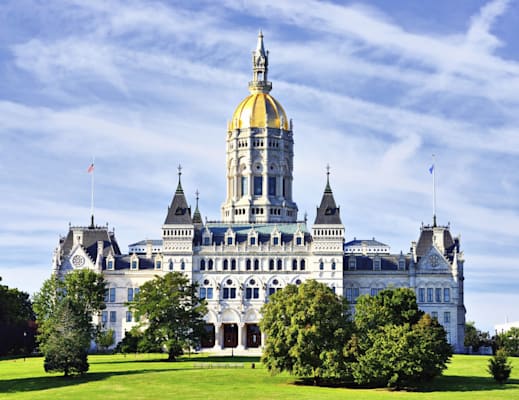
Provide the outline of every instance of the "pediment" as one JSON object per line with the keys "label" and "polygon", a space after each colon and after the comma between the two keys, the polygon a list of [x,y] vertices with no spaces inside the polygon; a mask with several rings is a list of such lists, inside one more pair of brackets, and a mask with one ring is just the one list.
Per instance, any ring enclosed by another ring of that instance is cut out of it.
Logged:
{"label": "pediment", "polygon": [[417,266],[419,270],[442,271],[450,269],[450,264],[441,253],[435,246],[431,246],[425,254],[420,260]]}
{"label": "pediment", "polygon": [[69,255],[68,261],[69,265],[72,269],[93,269],[94,265],[92,261],[87,253],[83,247],[78,245],[72,249]]}

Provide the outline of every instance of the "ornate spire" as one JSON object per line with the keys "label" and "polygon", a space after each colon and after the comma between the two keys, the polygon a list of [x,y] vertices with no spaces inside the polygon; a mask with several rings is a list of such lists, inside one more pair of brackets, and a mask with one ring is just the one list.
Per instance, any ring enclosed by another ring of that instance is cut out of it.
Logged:
{"label": "ornate spire", "polygon": [[199,196],[199,192],[197,189],[195,193],[196,195],[196,205],[195,210],[193,214],[193,223],[202,225],[203,223],[202,217],[198,207]]}
{"label": "ornate spire", "polygon": [[261,29],[258,35],[258,39],[256,49],[252,54],[253,72],[253,80],[249,84],[249,89],[251,93],[269,93],[272,88],[272,84],[267,80],[268,72],[268,56],[269,52],[265,50],[263,40],[263,35]]}
{"label": "ornate spire", "polygon": [[181,181],[182,167],[180,163],[177,168],[178,170],[178,183],[176,191],[176,193],[183,193],[182,184],[181,186]]}
{"label": "ornate spire", "polygon": [[329,164],[328,163],[326,167],[327,173],[326,171],[327,177],[327,181],[325,189],[325,193],[332,193],[331,187],[329,182],[330,168]]}

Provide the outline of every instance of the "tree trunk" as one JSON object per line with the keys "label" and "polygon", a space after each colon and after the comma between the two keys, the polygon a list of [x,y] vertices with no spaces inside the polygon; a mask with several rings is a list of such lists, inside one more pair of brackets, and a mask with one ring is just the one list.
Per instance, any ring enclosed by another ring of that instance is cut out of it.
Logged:
{"label": "tree trunk", "polygon": [[176,358],[174,352],[169,352],[168,355],[168,360],[166,361],[171,362],[177,361],[176,360]]}

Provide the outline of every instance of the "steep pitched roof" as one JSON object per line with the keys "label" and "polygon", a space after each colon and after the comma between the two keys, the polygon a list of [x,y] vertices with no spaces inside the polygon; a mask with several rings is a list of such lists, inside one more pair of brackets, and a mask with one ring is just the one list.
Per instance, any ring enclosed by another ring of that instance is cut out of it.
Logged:
{"label": "steep pitched roof", "polygon": [[329,182],[329,176],[328,174],[327,182],[320,205],[317,210],[316,218],[314,224],[317,225],[343,225],[340,217],[340,210],[337,206]]}
{"label": "steep pitched roof", "polygon": [[167,215],[164,224],[180,225],[187,224],[192,225],[193,222],[191,218],[191,210],[187,203],[181,184],[180,175],[181,175],[179,171],[179,180],[175,194],[169,207]]}

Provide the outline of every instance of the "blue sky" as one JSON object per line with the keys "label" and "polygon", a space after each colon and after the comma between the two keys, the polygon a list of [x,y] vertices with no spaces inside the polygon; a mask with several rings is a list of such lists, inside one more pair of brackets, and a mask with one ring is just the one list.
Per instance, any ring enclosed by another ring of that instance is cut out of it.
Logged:
{"label": "blue sky", "polygon": [[270,56],[270,76],[274,94],[294,122],[295,147],[294,194],[302,217],[306,211],[311,222],[325,185],[325,166],[330,163],[332,187],[345,225],[347,239],[373,237],[390,245],[393,252],[408,251],[412,240],[418,239],[420,224],[432,221],[431,154],[436,154],[438,223],[451,225],[452,233],[460,236],[465,256],[467,318],[485,330],[508,319],[519,320],[519,204],[519,44],[516,39],[519,22],[518,1],[366,1],[362,2],[272,1],[72,1],[6,0],[0,4],[0,272],[4,283],[33,293],[49,275],[52,251],[70,224],[89,224],[90,178],[86,170],[94,154],[96,158],[96,222],[114,227],[121,247],[145,238],[157,238],[177,182],[176,165],[183,164],[183,186],[193,207],[198,188],[203,218],[218,219],[225,192],[225,127],[236,105],[248,94],[247,84],[251,76],[251,54],[261,27]]}

